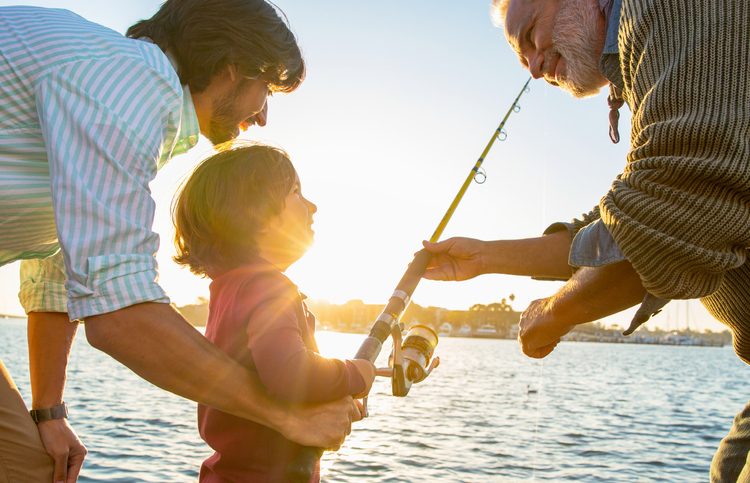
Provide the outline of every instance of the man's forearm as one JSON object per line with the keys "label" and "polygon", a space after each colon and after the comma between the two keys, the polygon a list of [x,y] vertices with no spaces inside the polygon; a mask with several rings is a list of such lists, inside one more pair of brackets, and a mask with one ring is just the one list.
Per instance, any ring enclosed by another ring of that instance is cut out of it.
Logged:
{"label": "man's forearm", "polygon": [[560,231],[552,234],[534,238],[515,240],[501,240],[485,242],[487,244],[484,257],[485,273],[499,273],[503,274],[553,278],[567,280],[572,274],[572,270],[568,263],[568,256],[571,244],[570,235],[565,231]]}
{"label": "man's forearm", "polygon": [[551,297],[534,301],[521,316],[519,338],[523,352],[532,357],[544,357],[552,351],[561,338],[578,324],[594,321],[628,308],[642,300],[646,293],[637,274],[633,269],[629,262],[626,261],[595,268],[581,268],[575,274],[556,294]]}
{"label": "man's forearm", "polygon": [[268,397],[255,376],[212,344],[190,325],[169,304],[145,303],[129,307],[110,313],[87,318],[85,323],[87,338],[93,346],[107,353],[153,384],[181,396],[258,423],[277,429],[286,412]]}
{"label": "man's forearm", "polygon": [[78,322],[70,322],[67,313],[45,312],[31,312],[28,316],[27,334],[28,338],[30,378],[32,393],[32,408],[36,409],[47,408],[60,404],[63,400],[63,395],[66,378],[66,370],[71,346],[78,326]]}
{"label": "man's forearm", "polygon": [[556,319],[565,320],[572,325],[594,321],[616,313],[631,307],[641,302],[646,294],[639,276],[628,261],[621,262],[595,268],[587,267],[580,268],[570,280],[554,296],[549,299],[549,309]]}

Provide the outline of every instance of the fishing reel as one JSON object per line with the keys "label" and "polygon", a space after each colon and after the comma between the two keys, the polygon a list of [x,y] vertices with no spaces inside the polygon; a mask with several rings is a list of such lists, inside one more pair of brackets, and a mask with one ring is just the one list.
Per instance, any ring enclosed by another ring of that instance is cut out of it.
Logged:
{"label": "fishing reel", "polygon": [[392,394],[398,397],[405,397],[408,393],[412,384],[421,382],[428,377],[435,368],[439,366],[440,361],[439,357],[432,358],[438,342],[438,334],[428,325],[417,324],[409,328],[404,338],[402,334],[403,329],[402,324],[395,324],[392,329],[393,349],[389,357],[389,368],[378,369],[378,375],[391,376]]}

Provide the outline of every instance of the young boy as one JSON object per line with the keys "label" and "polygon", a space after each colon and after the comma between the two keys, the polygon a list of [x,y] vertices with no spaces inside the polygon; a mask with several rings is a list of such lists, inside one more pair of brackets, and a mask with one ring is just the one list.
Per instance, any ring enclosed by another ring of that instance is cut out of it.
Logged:
{"label": "young boy", "polygon": [[[178,195],[174,207],[176,262],[189,266],[194,273],[212,278],[206,337],[236,360],[256,372],[271,396],[290,402],[325,402],[348,396],[362,397],[368,393],[375,376],[374,366],[368,361],[327,359],[319,355],[314,337],[315,319],[307,309],[297,287],[282,273],[304,254],[313,241],[312,218],[317,208],[302,195],[297,174],[285,152],[270,146],[255,144],[229,148],[207,159],[198,166]],[[198,421],[201,436],[216,452],[201,465],[200,482],[286,482],[285,470],[302,448],[269,428],[199,404]],[[319,461],[311,481],[319,482]]]}

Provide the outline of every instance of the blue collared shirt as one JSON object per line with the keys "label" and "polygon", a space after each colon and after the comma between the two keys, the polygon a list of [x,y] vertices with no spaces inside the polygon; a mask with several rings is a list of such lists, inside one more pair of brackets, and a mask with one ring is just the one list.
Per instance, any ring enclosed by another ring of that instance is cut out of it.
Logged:
{"label": "blue collared shirt", "polygon": [[599,63],[600,70],[607,79],[621,90],[623,89],[623,84],[619,59],[618,34],[619,29],[622,0],[613,0],[609,9],[609,14],[606,29],[605,43]]}

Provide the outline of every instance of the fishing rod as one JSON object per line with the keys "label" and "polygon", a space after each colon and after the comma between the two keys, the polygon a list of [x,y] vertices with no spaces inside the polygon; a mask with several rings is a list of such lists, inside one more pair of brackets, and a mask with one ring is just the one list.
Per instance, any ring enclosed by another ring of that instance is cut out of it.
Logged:
{"label": "fishing rod", "polygon": [[[438,336],[434,329],[426,325],[416,324],[408,330],[405,337],[400,319],[411,301],[411,297],[421,279],[432,257],[431,253],[424,249],[418,251],[404,273],[385,307],[373,324],[368,336],[361,345],[355,356],[356,359],[365,359],[374,363],[381,351],[383,344],[389,337],[393,337],[393,349],[387,370],[379,370],[379,373],[387,373],[391,378],[393,396],[403,397],[407,395],[412,384],[425,380],[439,363],[439,357],[432,358],[438,342]],[[530,76],[519,92],[469,173],[431,237],[429,241],[434,243],[438,241],[472,181],[482,184],[486,179],[486,174],[481,166],[496,140],[504,141],[507,137],[504,127],[511,114],[520,111],[519,101],[523,94],[529,91]],[[315,463],[322,453],[320,448],[304,448],[295,463],[289,466],[287,471],[290,481],[299,482],[308,482]]]}

